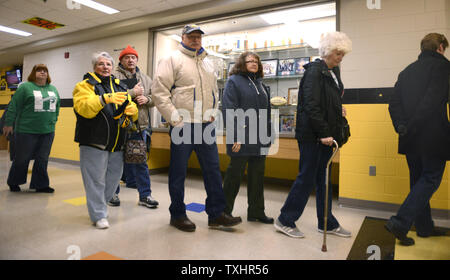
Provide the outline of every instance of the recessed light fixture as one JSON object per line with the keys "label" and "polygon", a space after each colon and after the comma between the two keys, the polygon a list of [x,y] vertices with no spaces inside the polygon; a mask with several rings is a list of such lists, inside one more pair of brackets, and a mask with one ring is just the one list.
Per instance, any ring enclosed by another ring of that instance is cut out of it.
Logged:
{"label": "recessed light fixture", "polygon": [[96,2],[91,0],[71,0],[73,1],[89,7],[105,13],[110,14],[114,14],[120,12],[120,11]]}
{"label": "recessed light fixture", "polygon": [[6,32],[22,36],[29,36],[33,35],[31,33],[16,29],[0,25],[0,31]]}

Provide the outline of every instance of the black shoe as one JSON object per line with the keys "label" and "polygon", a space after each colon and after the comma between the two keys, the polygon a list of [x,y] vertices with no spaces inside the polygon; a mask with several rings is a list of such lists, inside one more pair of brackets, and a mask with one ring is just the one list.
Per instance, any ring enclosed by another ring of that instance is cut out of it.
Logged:
{"label": "black shoe", "polygon": [[415,244],[415,243],[414,239],[407,237],[406,234],[400,232],[399,230],[395,229],[395,227],[391,221],[389,220],[385,225],[386,230],[387,230],[395,236],[396,238],[400,240],[400,244],[406,246],[410,246]]}
{"label": "black shoe", "polygon": [[53,193],[55,190],[53,188],[49,187],[46,188],[36,189],[36,193]]}
{"label": "black shoe", "polygon": [[126,185],[127,188],[137,189],[137,185]]}
{"label": "black shoe", "polygon": [[446,236],[448,232],[447,230],[438,228],[433,228],[430,234],[425,235],[423,234],[419,234],[419,232],[417,232],[417,234],[418,236],[423,238],[437,236]]}
{"label": "black shoe", "polygon": [[264,216],[257,218],[253,217],[249,217],[248,216],[247,221],[254,222],[258,222],[266,224],[272,224],[274,223],[274,219],[266,216],[265,214]]}
{"label": "black shoe", "polygon": [[11,192],[20,192],[21,190],[19,186],[17,185],[8,185]]}
{"label": "black shoe", "polygon": [[221,226],[226,227],[231,227],[240,224],[242,221],[243,220],[239,217],[233,217],[223,212],[216,218],[216,219],[208,221],[208,226],[213,227],[217,227]]}
{"label": "black shoe", "polygon": [[138,204],[138,205],[145,206],[149,208],[155,209],[159,205],[158,201],[157,201],[150,196],[147,197],[141,198],[140,197]]}
{"label": "black shoe", "polygon": [[182,231],[189,232],[194,232],[196,228],[196,225],[186,217],[180,217],[182,218],[174,219],[171,218],[170,222],[170,226],[171,225]]}
{"label": "black shoe", "polygon": [[112,207],[116,207],[120,206],[120,200],[117,194],[114,194],[110,201],[106,203],[108,204],[107,205],[111,206]]}

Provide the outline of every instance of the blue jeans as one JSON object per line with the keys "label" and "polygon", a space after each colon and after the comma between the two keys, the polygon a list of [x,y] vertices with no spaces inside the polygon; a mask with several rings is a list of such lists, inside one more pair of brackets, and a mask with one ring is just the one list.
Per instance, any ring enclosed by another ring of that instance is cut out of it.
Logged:
{"label": "blue jeans", "polygon": [[425,156],[411,154],[407,154],[406,157],[410,174],[410,192],[399,209],[396,216],[392,216],[391,220],[394,225],[402,234],[407,234],[414,222],[418,234],[425,235],[425,236],[430,234],[433,229],[434,225],[431,214],[431,210],[429,201],[434,193],[440,185],[445,168],[446,162],[444,159],[432,158]]}
{"label": "blue jeans", "polygon": [[[151,184],[147,162],[139,164],[132,164],[124,163],[123,173],[123,177],[125,180],[127,186],[136,186],[139,194],[139,198],[145,198],[151,195]],[[136,140],[143,139],[145,143],[145,141],[151,141],[151,137],[147,137],[146,131],[142,131],[140,134],[138,131],[131,134],[128,139],[132,140]]]}
{"label": "blue jeans", "polygon": [[[186,209],[184,201],[185,178],[187,173],[188,161],[192,152],[195,151],[199,161],[203,176],[207,196],[205,204],[205,210],[210,220],[217,218],[224,210],[225,206],[225,198],[222,186],[222,177],[220,171],[218,151],[216,143],[205,143],[204,139],[199,135],[196,136],[197,140],[201,137],[202,138],[198,144],[194,141],[194,136],[195,132],[204,132],[206,126],[210,123],[198,124],[194,124],[188,123],[183,126],[188,130],[183,129],[179,134],[189,133],[191,142],[186,143],[175,144],[171,136],[171,142],[169,174],[169,192],[171,199],[171,203],[169,210],[172,218],[177,219],[186,216]],[[215,131],[212,131],[211,136],[215,138]],[[170,128],[170,134],[175,129]]]}
{"label": "blue jeans", "polygon": [[30,160],[34,158],[30,187],[32,189],[43,189],[49,187],[49,179],[47,169],[48,161],[54,137],[54,132],[46,134],[39,134],[17,133],[15,135],[15,142],[16,148],[14,157],[11,168],[8,175],[7,184],[10,186],[25,184],[27,179],[28,168]]}
{"label": "blue jeans", "polygon": [[[301,216],[308,201],[310,195],[314,187],[316,191],[316,207],[318,222],[318,228],[323,230],[324,224],[325,188],[326,188],[325,181],[327,163],[332,154],[332,148],[316,142],[298,142],[300,152],[299,167],[299,172],[284,204],[281,209],[281,213],[278,219],[284,226],[295,227],[295,223]],[[332,188],[329,184],[327,230],[332,230],[339,227],[339,223],[332,214]]]}

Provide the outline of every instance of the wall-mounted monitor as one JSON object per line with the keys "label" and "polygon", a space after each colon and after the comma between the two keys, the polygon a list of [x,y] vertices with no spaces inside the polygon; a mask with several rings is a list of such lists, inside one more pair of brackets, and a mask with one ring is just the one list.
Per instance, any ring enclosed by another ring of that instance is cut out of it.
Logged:
{"label": "wall-mounted monitor", "polygon": [[18,68],[8,71],[6,71],[6,77],[7,85],[10,90],[15,90],[22,81],[22,72],[20,68]]}

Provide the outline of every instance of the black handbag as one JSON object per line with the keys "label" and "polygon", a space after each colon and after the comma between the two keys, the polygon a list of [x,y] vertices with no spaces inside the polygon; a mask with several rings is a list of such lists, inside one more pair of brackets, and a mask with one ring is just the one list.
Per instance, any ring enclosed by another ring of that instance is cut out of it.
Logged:
{"label": "black handbag", "polygon": [[351,136],[349,123],[345,117],[342,117],[342,122],[340,126],[339,127],[340,131],[338,132],[340,133],[339,136],[340,139],[336,139],[340,147],[341,147],[346,143],[347,143],[350,136]]}

